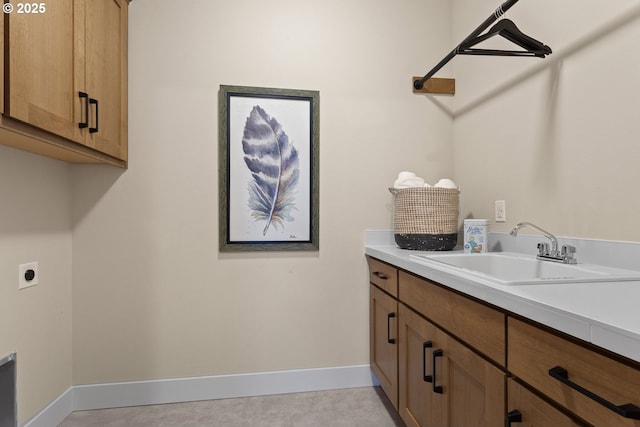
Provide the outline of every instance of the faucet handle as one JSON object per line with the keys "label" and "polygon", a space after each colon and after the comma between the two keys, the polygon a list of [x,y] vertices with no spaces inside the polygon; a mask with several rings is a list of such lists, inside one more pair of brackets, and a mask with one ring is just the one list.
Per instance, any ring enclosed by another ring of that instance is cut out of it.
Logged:
{"label": "faucet handle", "polygon": [[545,242],[541,242],[537,244],[538,251],[538,255],[541,256],[545,256],[549,255],[549,244]]}
{"label": "faucet handle", "polygon": [[574,246],[570,245],[563,245],[561,249],[561,255],[565,258],[573,258],[574,254],[576,253],[576,249]]}
{"label": "faucet handle", "polygon": [[568,245],[563,245],[561,249],[562,262],[566,264],[577,264],[577,260],[573,257],[576,252],[576,248],[574,246]]}

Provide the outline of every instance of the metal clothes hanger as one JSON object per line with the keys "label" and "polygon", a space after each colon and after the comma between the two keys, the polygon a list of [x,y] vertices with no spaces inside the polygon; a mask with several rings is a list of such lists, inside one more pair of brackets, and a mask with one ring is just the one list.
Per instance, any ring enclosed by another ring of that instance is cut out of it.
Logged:
{"label": "metal clothes hanger", "polygon": [[[533,56],[543,58],[547,55],[553,53],[550,47],[527,35],[520,31],[513,21],[505,18],[501,20],[484,34],[462,43],[458,47],[458,54],[477,55],[508,56]],[[490,49],[473,49],[470,47],[497,35],[499,35],[513,43],[518,45],[524,49],[523,51],[500,50]]]}
{"label": "metal clothes hanger", "polygon": [[[422,89],[426,81],[428,80],[457,54],[476,55],[509,56],[531,56],[543,58],[548,54],[552,53],[551,48],[521,32],[511,20],[507,19],[503,19],[496,24],[484,35],[479,35],[484,31],[492,24],[503,16],[506,11],[520,0],[507,0],[495,10],[493,14],[491,15],[421,79],[416,78],[413,82],[414,89],[418,91]],[[495,35],[500,35],[510,41],[522,47],[525,51],[511,51],[487,49],[472,49],[471,47]]]}

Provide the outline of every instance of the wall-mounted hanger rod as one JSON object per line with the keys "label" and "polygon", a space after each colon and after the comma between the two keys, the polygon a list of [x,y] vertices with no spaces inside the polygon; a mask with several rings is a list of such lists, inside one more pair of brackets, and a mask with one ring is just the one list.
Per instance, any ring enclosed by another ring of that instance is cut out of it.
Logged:
{"label": "wall-mounted hanger rod", "polygon": [[461,46],[467,45],[478,36],[493,23],[497,20],[519,0],[508,0],[496,9],[494,13],[490,16],[457,46],[430,71],[421,79],[414,80],[413,86],[417,90],[421,90],[425,83],[429,79],[458,53]]}

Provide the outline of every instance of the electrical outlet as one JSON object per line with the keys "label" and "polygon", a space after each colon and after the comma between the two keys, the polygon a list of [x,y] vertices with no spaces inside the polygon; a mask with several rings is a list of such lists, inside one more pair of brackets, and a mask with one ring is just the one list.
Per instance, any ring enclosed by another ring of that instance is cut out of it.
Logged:
{"label": "electrical outlet", "polygon": [[495,221],[498,222],[506,222],[506,204],[504,200],[496,200],[495,203]]}
{"label": "electrical outlet", "polygon": [[38,284],[39,276],[39,269],[38,262],[30,262],[32,263],[19,264],[19,277],[18,288],[21,289],[36,285]]}

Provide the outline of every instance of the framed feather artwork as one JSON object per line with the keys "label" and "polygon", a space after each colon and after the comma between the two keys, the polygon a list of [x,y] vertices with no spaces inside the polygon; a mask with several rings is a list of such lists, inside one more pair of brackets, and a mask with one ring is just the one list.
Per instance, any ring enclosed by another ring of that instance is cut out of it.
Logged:
{"label": "framed feather artwork", "polygon": [[220,230],[219,247],[222,252],[243,251],[318,251],[319,244],[319,91],[220,85],[219,95],[219,226]]}

